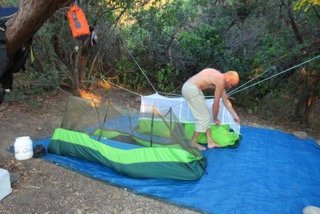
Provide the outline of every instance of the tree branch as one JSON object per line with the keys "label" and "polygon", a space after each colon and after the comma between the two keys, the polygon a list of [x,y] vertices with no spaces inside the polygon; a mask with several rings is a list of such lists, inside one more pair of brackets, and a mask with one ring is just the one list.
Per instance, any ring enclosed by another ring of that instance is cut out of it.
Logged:
{"label": "tree branch", "polygon": [[6,33],[7,43],[6,41],[7,49],[7,53],[12,56],[16,51],[22,47],[24,43],[36,33],[49,17],[51,17],[55,11],[64,6],[71,3],[73,0],[21,0],[20,3],[18,12],[6,23],[7,27]]}

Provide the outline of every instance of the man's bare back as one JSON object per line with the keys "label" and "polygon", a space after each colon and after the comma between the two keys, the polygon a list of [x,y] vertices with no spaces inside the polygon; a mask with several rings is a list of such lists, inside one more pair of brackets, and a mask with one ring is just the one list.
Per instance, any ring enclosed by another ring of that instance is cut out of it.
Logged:
{"label": "man's bare back", "polygon": [[211,89],[215,89],[216,87],[223,88],[224,88],[224,77],[222,73],[215,69],[208,68],[201,71],[195,75],[191,77],[188,81],[192,83],[197,86],[200,90]]}

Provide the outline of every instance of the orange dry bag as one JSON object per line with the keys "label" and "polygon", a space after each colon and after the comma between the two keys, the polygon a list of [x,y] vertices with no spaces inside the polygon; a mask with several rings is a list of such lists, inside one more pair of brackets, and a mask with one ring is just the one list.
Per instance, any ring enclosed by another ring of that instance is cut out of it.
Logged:
{"label": "orange dry bag", "polygon": [[83,40],[89,37],[90,35],[89,24],[88,26],[87,20],[84,13],[81,8],[79,8],[77,4],[74,4],[69,10],[67,15],[68,15],[69,22],[72,34],[72,36],[76,39],[81,39]]}

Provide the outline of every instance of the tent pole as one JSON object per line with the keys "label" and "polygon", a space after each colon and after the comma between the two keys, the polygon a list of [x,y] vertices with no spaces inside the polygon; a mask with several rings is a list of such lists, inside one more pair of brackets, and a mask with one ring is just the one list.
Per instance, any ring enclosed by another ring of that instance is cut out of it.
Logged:
{"label": "tent pole", "polygon": [[172,108],[171,106],[169,112],[170,110],[170,137],[172,137]]}
{"label": "tent pole", "polygon": [[109,100],[108,103],[105,116],[102,124],[101,125],[100,130],[100,134],[98,140],[99,141],[100,141],[102,134],[103,129],[102,131],[104,124],[105,124],[108,113],[110,102]]}
{"label": "tent pole", "polygon": [[153,109],[152,114],[151,127],[151,148],[153,144],[153,129],[154,125],[153,127],[154,123],[154,106]]}

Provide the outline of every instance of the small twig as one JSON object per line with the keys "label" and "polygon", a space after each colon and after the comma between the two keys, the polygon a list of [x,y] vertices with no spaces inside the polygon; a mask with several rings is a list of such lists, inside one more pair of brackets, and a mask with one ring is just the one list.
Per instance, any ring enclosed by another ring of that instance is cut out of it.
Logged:
{"label": "small twig", "polygon": [[26,187],[29,188],[33,188],[40,189],[42,187],[30,185]]}

